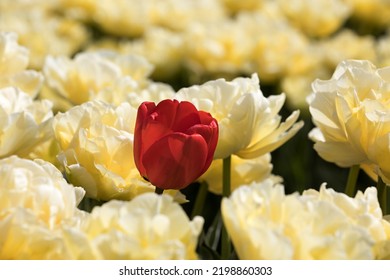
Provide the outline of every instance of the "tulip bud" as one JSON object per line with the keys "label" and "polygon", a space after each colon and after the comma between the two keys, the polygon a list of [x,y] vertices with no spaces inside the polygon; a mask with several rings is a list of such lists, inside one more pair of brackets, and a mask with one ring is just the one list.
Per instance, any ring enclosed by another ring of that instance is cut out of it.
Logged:
{"label": "tulip bud", "polygon": [[138,109],[134,135],[134,157],[135,163],[141,175],[157,187],[163,189],[181,189],[186,187],[204,173],[208,168],[212,162],[218,139],[218,123],[209,113],[202,111],[198,111],[192,103],[184,101],[180,102],[176,100],[164,100],[157,104],[150,102],[143,102]]}

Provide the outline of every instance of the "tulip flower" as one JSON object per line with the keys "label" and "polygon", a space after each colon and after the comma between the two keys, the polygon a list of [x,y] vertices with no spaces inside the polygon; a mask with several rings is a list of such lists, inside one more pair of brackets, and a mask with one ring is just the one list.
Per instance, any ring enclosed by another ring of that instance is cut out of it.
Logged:
{"label": "tulip flower", "polygon": [[307,260],[322,259],[370,259],[381,258],[387,255],[388,250],[383,247],[389,238],[389,222],[384,219],[379,205],[375,188],[369,187],[363,192],[359,191],[353,198],[327,187],[326,183],[322,184],[318,190],[310,189],[305,190],[301,195],[296,192],[291,194],[285,194],[285,186],[270,179],[267,179],[259,183],[253,182],[247,185],[242,185],[234,191],[229,198],[223,198],[221,208],[222,217],[240,260],[248,259],[303,259]]}
{"label": "tulip flower", "polygon": [[162,101],[156,105],[154,102],[143,102],[138,109],[134,135],[134,157],[136,166],[143,177],[149,181],[159,189],[180,189],[184,188],[194,181],[206,171],[212,162],[218,139],[218,123],[209,113],[202,111],[198,111],[192,103],[185,101],[181,102],[167,99]]}

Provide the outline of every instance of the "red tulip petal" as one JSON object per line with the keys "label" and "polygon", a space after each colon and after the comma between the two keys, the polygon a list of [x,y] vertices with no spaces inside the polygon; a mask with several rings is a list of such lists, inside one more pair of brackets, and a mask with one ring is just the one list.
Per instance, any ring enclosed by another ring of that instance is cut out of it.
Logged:
{"label": "red tulip petal", "polygon": [[159,139],[172,132],[171,128],[176,112],[178,105],[178,101],[173,101],[168,99],[162,101],[156,105],[152,102],[145,102],[140,105],[137,116],[134,138],[134,157],[136,166],[142,176],[146,176],[146,172],[141,159],[145,151],[146,151]]}
{"label": "red tulip petal", "polygon": [[157,122],[168,130],[172,131],[171,129],[175,120],[176,112],[180,103],[176,100],[172,100],[168,99],[162,101],[158,103],[156,107],[152,113],[150,118],[149,121]]}
{"label": "red tulip petal", "polygon": [[208,124],[206,125],[213,123],[211,122],[216,122],[215,118],[213,118],[211,114],[207,112],[203,111],[199,111],[200,123],[203,124]]}
{"label": "red tulip petal", "polygon": [[[216,131],[218,134],[218,125],[217,121],[213,118],[212,118],[210,114],[202,111],[201,112],[200,110],[199,115],[201,122],[191,127],[185,131],[186,134],[190,134],[197,133],[201,134],[206,140],[207,143],[217,141],[217,139],[212,139],[214,136]],[[206,129],[207,127],[211,129]]]}
{"label": "red tulip petal", "polygon": [[200,120],[197,110],[193,104],[188,102],[179,102],[176,100],[168,100],[170,99],[162,101],[147,112],[147,116],[143,118],[143,125],[142,134],[148,136],[143,138],[143,150],[146,151],[157,140],[168,134],[175,132],[183,132],[195,124],[199,124]]}
{"label": "red tulip petal", "polygon": [[186,135],[182,133],[175,133],[166,136],[157,141],[145,153],[142,160],[147,172],[146,176],[151,183],[158,187],[165,189],[181,189],[187,186],[198,178],[202,174],[207,158],[208,149],[205,141],[202,136],[197,134],[191,135]]}
{"label": "red tulip petal", "polygon": [[137,116],[134,139],[134,156],[136,165],[142,176],[146,177],[155,185],[161,188],[172,189],[180,189],[185,187],[196,179],[205,172],[211,163],[218,139],[218,125],[215,119],[208,113],[202,111],[198,111],[192,103],[184,101],[180,102],[176,100],[165,100],[156,105],[151,102],[145,102],[141,104]]}
{"label": "red tulip petal", "polygon": [[[187,134],[191,134],[196,133],[201,134],[205,139],[208,144],[209,150],[213,155],[217,144],[219,131],[218,122],[208,113],[203,111],[199,111],[200,122],[201,124],[200,125],[196,125],[186,131]],[[205,127],[209,127],[211,129],[205,129]]]}
{"label": "red tulip petal", "polygon": [[145,140],[143,134],[143,132],[146,120],[152,111],[155,109],[156,105],[152,102],[143,102],[138,108],[136,121],[134,133],[134,141],[133,146],[134,160],[137,168],[143,177],[145,174],[145,169],[142,164],[141,158],[143,153],[145,144]]}
{"label": "red tulip petal", "polygon": [[199,112],[196,108],[192,103],[186,101],[182,101],[177,108],[176,114],[175,116],[175,120],[172,126],[172,130],[175,132],[184,132],[189,128],[195,125],[200,123],[200,119]]}
{"label": "red tulip petal", "polygon": [[207,159],[205,163],[204,169],[204,173],[209,167],[213,159],[214,153],[217,145],[218,139],[218,126],[216,120],[212,121],[210,125],[201,125],[203,124],[196,125],[187,130],[186,134],[192,135],[197,134],[201,135],[204,139],[207,145],[208,149],[208,154]]}
{"label": "red tulip petal", "polygon": [[153,118],[153,121],[156,121],[168,129],[172,132],[182,132],[194,125],[200,123],[199,111],[196,108],[192,103],[186,101],[180,102],[176,100],[171,100],[167,99],[169,100],[164,100],[159,103],[152,114]]}

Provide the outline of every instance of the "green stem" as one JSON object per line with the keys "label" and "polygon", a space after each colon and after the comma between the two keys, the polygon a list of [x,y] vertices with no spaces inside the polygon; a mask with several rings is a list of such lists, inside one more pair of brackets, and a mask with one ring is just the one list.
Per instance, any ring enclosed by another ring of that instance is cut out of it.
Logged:
{"label": "green stem", "polygon": [[227,157],[228,158],[223,159],[223,188],[222,193],[223,197],[229,197],[231,192],[231,156]]}
{"label": "green stem", "polygon": [[360,166],[358,165],[354,165],[350,168],[349,172],[345,190],[345,192],[348,196],[353,197],[355,196],[356,192],[356,185],[360,169]]}
{"label": "green stem", "polygon": [[155,193],[161,195],[164,191],[164,189],[157,187],[155,187]]}
{"label": "green stem", "polygon": [[208,191],[208,185],[206,181],[202,181],[199,188],[192,211],[191,216],[191,218],[195,218],[194,217],[202,214],[203,209],[206,197],[207,197]]}
{"label": "green stem", "polygon": [[82,210],[90,213],[93,209],[95,206],[99,206],[103,204],[104,202],[93,199],[88,197],[84,197],[78,206],[78,208]]}
{"label": "green stem", "polygon": [[[231,192],[231,156],[228,157],[224,159],[223,160],[223,186],[222,193],[223,197],[229,197]],[[227,231],[224,225],[223,224],[221,235],[221,259],[225,259],[225,260],[230,258],[231,246],[230,239]]]}
{"label": "green stem", "polygon": [[385,184],[380,176],[378,176],[377,188],[378,194],[378,198],[380,206],[382,210],[383,215],[386,215],[388,210],[387,207],[388,186]]}

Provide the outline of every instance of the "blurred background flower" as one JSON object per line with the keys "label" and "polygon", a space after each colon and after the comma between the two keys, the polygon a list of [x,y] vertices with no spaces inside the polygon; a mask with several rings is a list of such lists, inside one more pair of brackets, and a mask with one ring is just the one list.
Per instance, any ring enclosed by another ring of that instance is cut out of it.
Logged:
{"label": "blurred background flower", "polygon": [[89,34],[86,27],[76,19],[71,16],[64,16],[57,12],[61,10],[60,1],[54,0],[45,1],[41,0],[26,1],[20,0],[13,1],[5,0],[0,5],[0,11],[1,15],[0,22],[0,30],[16,32],[19,36],[19,43],[29,49],[31,53],[29,64],[29,68],[41,69],[46,55],[62,55],[71,56],[78,51],[89,40]]}
{"label": "blurred background flower", "polygon": [[60,57],[47,57],[43,70],[49,87],[53,91],[69,102],[68,108],[75,105],[79,105],[83,103],[94,99],[93,96],[106,89],[114,90],[116,85],[121,83],[123,79],[130,77],[132,82],[136,83],[135,88],[139,87],[143,88],[153,67],[148,61],[142,57],[131,55],[120,55],[114,52],[102,51],[98,52],[80,53],[73,59],[64,56]]}
{"label": "blurred background flower", "polygon": [[291,1],[281,0],[276,0],[279,2],[279,6],[291,24],[295,26],[311,37],[323,37],[328,36],[339,29],[350,14],[351,8],[342,0],[322,0],[318,1],[296,0]]}
{"label": "blurred background flower", "polygon": [[17,87],[31,96],[31,97],[35,98],[37,95],[43,82],[43,76],[39,72],[32,70],[26,70],[29,62],[29,50],[17,43],[18,35],[12,32],[0,32],[0,62],[1,60],[0,69],[0,88],[11,86]]}

